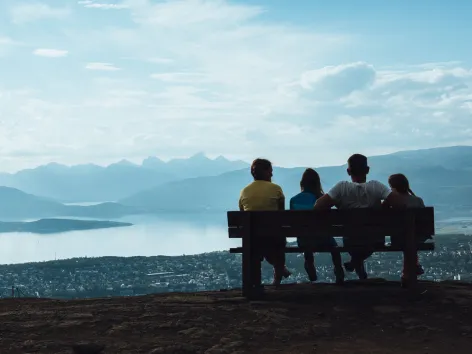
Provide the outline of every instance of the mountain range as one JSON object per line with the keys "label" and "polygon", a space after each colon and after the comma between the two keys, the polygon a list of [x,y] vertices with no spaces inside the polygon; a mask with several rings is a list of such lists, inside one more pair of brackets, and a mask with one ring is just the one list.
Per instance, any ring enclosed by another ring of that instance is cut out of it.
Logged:
{"label": "mountain range", "polygon": [[225,172],[247,167],[249,165],[242,161],[231,161],[221,156],[214,159],[208,159],[202,152],[186,159],[175,159],[165,162],[155,157],[150,157],[144,160],[141,165],[123,160],[105,167],[92,164],[69,166],[54,163],[20,171],[12,174],[6,173],[0,173],[0,186],[15,188],[31,194],[50,198],[64,202],[92,202],[115,201],[146,189],[154,187],[174,180],[195,177],[217,175]]}
{"label": "mountain range", "polygon": [[[0,187],[0,218],[21,218],[67,216],[101,218],[114,218],[131,214],[164,211],[218,211],[233,210],[237,208],[240,190],[252,180],[247,163],[242,161],[230,161],[224,158],[210,159],[200,153],[188,159],[178,159],[165,162],[156,158],[147,158],[140,166],[124,160],[106,167],[91,165],[67,166],[52,164],[11,174],[0,175],[0,183],[8,187]],[[461,210],[470,214],[472,207],[472,146],[457,146],[451,147],[399,152],[387,155],[369,157],[371,169],[370,179],[378,179],[386,184],[389,174],[404,172],[410,180],[412,189],[425,200],[426,204],[435,206],[439,210]],[[291,168],[274,167],[274,182],[282,186],[287,199],[299,192],[299,182],[305,167]],[[327,190],[340,180],[347,180],[346,165],[316,168],[322,179],[323,188]],[[66,205],[58,201],[88,202],[105,200],[118,201],[89,206]]]}
{"label": "mountain range", "polygon": [[[425,200],[426,204],[437,206],[440,209],[472,209],[472,147],[468,146],[452,147],[400,152],[387,155],[369,157],[369,163],[371,167],[370,179],[377,179],[386,184],[389,176],[394,173],[405,173],[410,180],[412,189]],[[153,210],[233,210],[237,208],[240,189],[252,181],[250,173],[245,169],[225,173],[218,176],[210,176],[169,182],[120,200],[122,204]],[[301,168],[275,168],[273,180],[282,187],[287,199],[300,191],[299,182],[305,167]],[[347,165],[316,168],[320,175],[324,189],[327,190],[339,181],[349,179],[346,171]]]}

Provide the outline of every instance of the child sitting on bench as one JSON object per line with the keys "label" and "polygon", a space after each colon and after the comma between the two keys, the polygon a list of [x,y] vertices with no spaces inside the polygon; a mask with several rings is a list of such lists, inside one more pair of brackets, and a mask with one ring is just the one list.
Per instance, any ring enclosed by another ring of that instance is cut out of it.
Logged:
{"label": "child sitting on bench", "polygon": [[[397,193],[399,197],[399,201],[407,208],[424,208],[425,205],[421,197],[416,196],[410,188],[409,182],[406,176],[402,174],[394,174],[389,177],[388,183],[393,192]],[[419,263],[418,254],[416,257],[416,273],[418,276],[424,274],[424,269]],[[408,273],[405,268],[405,261],[403,265],[402,276],[402,283],[405,283],[406,277]],[[417,242],[422,244],[425,240],[423,239],[418,239]],[[392,243],[394,243],[394,239],[392,239]]]}

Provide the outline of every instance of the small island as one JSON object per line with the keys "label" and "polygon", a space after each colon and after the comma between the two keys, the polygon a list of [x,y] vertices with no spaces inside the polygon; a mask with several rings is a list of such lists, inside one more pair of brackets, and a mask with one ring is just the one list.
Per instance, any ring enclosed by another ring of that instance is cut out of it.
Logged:
{"label": "small island", "polygon": [[87,230],[131,226],[134,224],[129,223],[109,221],[89,220],[63,219],[58,218],[56,219],[42,219],[30,222],[0,222],[0,233],[21,232],[41,234],[52,234],[72,231]]}

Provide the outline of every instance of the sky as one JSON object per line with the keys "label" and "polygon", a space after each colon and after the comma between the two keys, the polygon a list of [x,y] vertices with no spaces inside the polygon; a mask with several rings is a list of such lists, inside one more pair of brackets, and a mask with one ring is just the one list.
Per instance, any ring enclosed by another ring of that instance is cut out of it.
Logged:
{"label": "sky", "polygon": [[70,0],[0,0],[0,171],[13,171],[54,161],[67,164],[89,163],[106,164],[123,158],[139,161],[148,156],[158,156],[164,159],[189,156],[199,152],[249,161],[256,157],[265,157],[282,166],[316,166],[342,164],[352,152],[373,155],[403,150],[456,145],[472,145],[472,48],[467,44],[472,36],[472,0],[407,0],[385,1],[317,0],[181,0],[169,1],[147,0]]}

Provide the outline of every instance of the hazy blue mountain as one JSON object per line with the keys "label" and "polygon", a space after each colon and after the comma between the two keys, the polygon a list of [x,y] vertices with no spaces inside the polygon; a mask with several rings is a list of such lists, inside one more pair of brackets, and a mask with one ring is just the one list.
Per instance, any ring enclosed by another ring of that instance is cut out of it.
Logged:
{"label": "hazy blue mountain", "polygon": [[424,166],[440,166],[449,169],[456,170],[472,169],[472,146],[453,146],[455,147],[426,149],[413,151],[406,151],[398,152],[392,155],[399,157],[404,160],[416,160]]}
{"label": "hazy blue mountain", "polygon": [[138,209],[130,206],[126,206],[116,203],[104,203],[96,205],[88,206],[65,205],[55,201],[25,193],[17,189],[6,187],[0,187],[0,218],[3,220],[13,220],[33,218],[56,217],[60,216],[79,217],[102,218],[116,218],[126,215],[139,213]]}
{"label": "hazy blue mountain", "polygon": [[33,169],[23,170],[13,174],[0,174],[0,185],[16,188],[33,194],[45,196],[63,201],[72,202],[114,201],[121,197],[134,193],[142,188],[149,188],[174,179],[172,175],[155,171],[148,170],[138,166],[115,164],[106,167],[83,165],[69,167],[56,164],[50,164]]}
{"label": "hazy blue mountain", "polygon": [[142,165],[143,167],[155,170],[165,170],[177,177],[179,179],[208,176],[215,176],[227,172],[245,168],[249,166],[246,162],[237,160],[232,162],[221,155],[214,159],[210,159],[203,153],[199,153],[187,158],[178,158],[165,162],[156,157],[149,157],[143,161]]}
{"label": "hazy blue mountain", "polygon": [[72,231],[97,229],[119,227],[131,226],[131,223],[126,223],[110,221],[88,220],[62,219],[40,219],[40,220],[29,222],[0,222],[0,233],[17,232],[25,232],[43,234],[49,234]]}
{"label": "hazy blue mountain", "polygon": [[205,156],[204,153],[198,153],[187,159],[176,159],[170,160],[167,164],[168,169],[175,175],[180,177],[181,176],[186,178],[208,176],[215,176],[227,172],[245,168],[249,166],[245,161],[231,161],[221,156],[220,156],[215,159],[210,159]]}
{"label": "hazy blue mountain", "polygon": [[217,175],[222,173],[247,167],[247,163],[240,161],[230,161],[222,157],[211,159],[200,153],[187,159],[176,159],[164,162],[155,157],[150,157],[144,160],[141,166],[126,160],[122,160],[106,167],[91,164],[83,165],[69,166],[53,163],[32,169],[23,170],[14,174],[0,173],[0,185],[19,189],[28,193],[47,197],[66,202],[88,202],[115,201],[143,190],[178,179],[193,177]]}
{"label": "hazy blue mountain", "polygon": [[[371,172],[369,179],[377,179],[387,184],[389,174],[403,172],[409,177],[413,190],[425,200],[426,204],[434,205],[439,207],[472,206],[472,171],[469,164],[472,154],[472,147],[451,147],[398,153],[370,158]],[[248,169],[225,173],[218,176],[202,177],[170,182],[120,200],[122,204],[154,210],[233,210],[237,208],[240,190],[252,180]],[[274,182],[280,184],[283,188],[287,199],[299,192],[299,181],[305,168],[274,168]],[[317,168],[322,180],[323,185],[326,191],[338,181],[348,179],[345,166],[338,166]]]}

